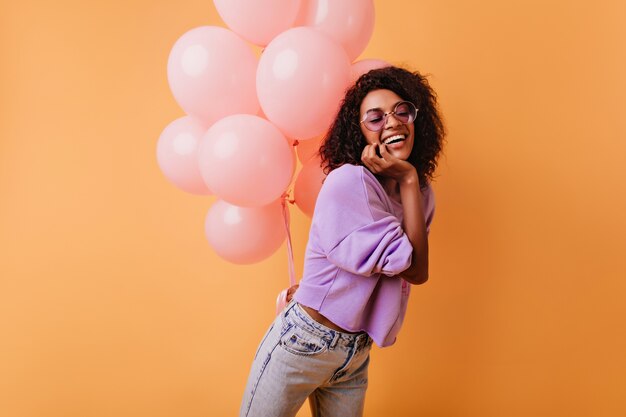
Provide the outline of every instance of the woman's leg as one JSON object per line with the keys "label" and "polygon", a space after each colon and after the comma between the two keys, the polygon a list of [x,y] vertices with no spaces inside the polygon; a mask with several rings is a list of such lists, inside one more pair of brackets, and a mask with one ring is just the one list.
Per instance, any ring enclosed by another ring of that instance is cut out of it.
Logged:
{"label": "woman's leg", "polygon": [[363,415],[365,395],[368,384],[369,353],[371,346],[371,341],[368,337],[361,346],[357,343],[353,351],[349,353],[346,364],[341,368],[337,370],[329,382],[319,387],[310,395],[309,400],[311,411],[313,417],[330,417],[334,416],[359,417]]}
{"label": "woman's leg", "polygon": [[[281,338],[287,331],[280,318],[273,323],[272,327],[262,342],[255,357],[249,376],[240,411],[240,417],[267,416],[285,417],[295,415],[308,395],[308,390],[303,386],[294,384],[299,375],[297,364],[290,360],[289,356],[283,354],[280,345]],[[310,390],[316,388],[311,386]]]}
{"label": "woman's leg", "polygon": [[341,350],[330,349],[334,336],[327,332],[323,332],[311,327],[311,323],[303,322],[301,313],[295,314],[294,309],[295,303],[290,303],[276,319],[261,343],[254,360],[249,376],[240,411],[240,417],[285,417],[294,416],[307,398],[316,388],[329,380],[335,371],[347,359]]}

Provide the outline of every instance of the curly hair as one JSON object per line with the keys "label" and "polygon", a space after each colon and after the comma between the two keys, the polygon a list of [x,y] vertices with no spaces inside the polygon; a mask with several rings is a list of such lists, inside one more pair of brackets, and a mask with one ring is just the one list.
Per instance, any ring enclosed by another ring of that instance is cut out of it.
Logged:
{"label": "curly hair", "polygon": [[360,129],[360,106],[362,101],[370,91],[382,89],[391,90],[403,99],[414,103],[419,110],[414,125],[415,138],[414,145],[408,160],[416,169],[421,187],[425,187],[432,179],[443,144],[445,133],[445,129],[437,107],[436,95],[424,76],[417,72],[411,72],[405,69],[393,66],[372,70],[361,76],[352,87],[347,90],[336,117],[325,137],[319,151],[325,174],[345,164],[362,165],[361,156],[362,152],[367,143]]}

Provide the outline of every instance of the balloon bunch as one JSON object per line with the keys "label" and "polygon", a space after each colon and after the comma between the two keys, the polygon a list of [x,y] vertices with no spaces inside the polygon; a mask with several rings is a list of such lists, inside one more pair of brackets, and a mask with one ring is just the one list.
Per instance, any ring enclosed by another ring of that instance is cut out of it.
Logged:
{"label": "balloon bunch", "polygon": [[[170,123],[161,133],[157,147],[158,163],[165,176],[180,189],[193,194],[215,195],[219,198],[206,215],[205,230],[208,241],[217,254],[230,262],[244,264],[257,262],[268,257],[280,247],[286,236],[283,213],[287,187],[291,184],[296,165],[294,146],[298,145],[298,156],[303,166],[294,185],[295,204],[310,217],[324,176],[316,153],[322,134],[329,128],[345,90],[360,74],[389,64],[377,58],[352,62],[365,48],[374,29],[374,0],[214,0],[215,7],[229,29],[213,26],[202,26],[189,30],[178,39],[170,52],[167,69],[169,85],[176,100],[187,115]],[[247,42],[264,47],[259,59]]]}

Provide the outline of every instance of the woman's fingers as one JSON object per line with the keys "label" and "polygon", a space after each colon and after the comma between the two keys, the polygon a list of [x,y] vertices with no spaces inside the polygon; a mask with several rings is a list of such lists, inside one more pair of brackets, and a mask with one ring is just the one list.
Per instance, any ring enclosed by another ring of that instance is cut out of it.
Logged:
{"label": "woman's fingers", "polygon": [[299,286],[300,285],[296,284],[288,289],[287,292],[286,298],[287,302],[290,302],[293,297]]}
{"label": "woman's fingers", "polygon": [[398,162],[399,161],[401,161],[399,159],[389,152],[387,146],[383,144],[383,145],[380,146],[380,153],[382,158],[384,159],[388,166]]}
{"label": "woman's fingers", "polygon": [[365,166],[373,172],[379,174],[385,172],[393,162],[389,158],[393,159],[392,155],[387,150],[385,145],[375,143],[375,144],[366,145],[362,153],[362,160]]}
{"label": "woman's fingers", "polygon": [[388,152],[386,145],[385,146],[384,144],[379,147],[381,156],[383,159],[387,160],[387,156],[388,157],[392,155]]}
{"label": "woman's fingers", "polygon": [[380,158],[377,156],[376,151],[377,147],[376,144],[366,145],[362,154],[362,160],[366,167],[376,174],[380,171],[379,160]]}
{"label": "woman's fingers", "polygon": [[363,148],[362,156],[361,158],[363,162],[369,166],[369,164],[371,164],[373,152],[373,146],[371,145],[366,145],[364,149]]}
{"label": "woman's fingers", "polygon": [[364,163],[366,159],[369,159],[368,153],[369,151],[370,145],[366,145],[363,150],[362,152],[361,159]]}
{"label": "woman's fingers", "polygon": [[363,163],[372,173],[383,176],[393,178],[399,178],[412,168],[412,165],[406,161],[399,159],[389,152],[385,144],[367,144],[363,151],[361,159]]}

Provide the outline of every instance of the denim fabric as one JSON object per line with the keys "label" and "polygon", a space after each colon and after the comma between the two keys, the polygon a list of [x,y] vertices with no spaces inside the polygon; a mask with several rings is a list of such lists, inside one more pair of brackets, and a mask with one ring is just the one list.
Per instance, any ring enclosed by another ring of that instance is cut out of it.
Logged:
{"label": "denim fabric", "polygon": [[240,417],[281,417],[294,416],[309,395],[313,417],[330,416],[362,416],[365,392],[368,384],[367,373],[372,340],[365,332],[357,333],[347,333],[335,331],[313,320],[296,302],[291,301],[277,317],[264,337],[257,351],[249,376],[240,411]]}

